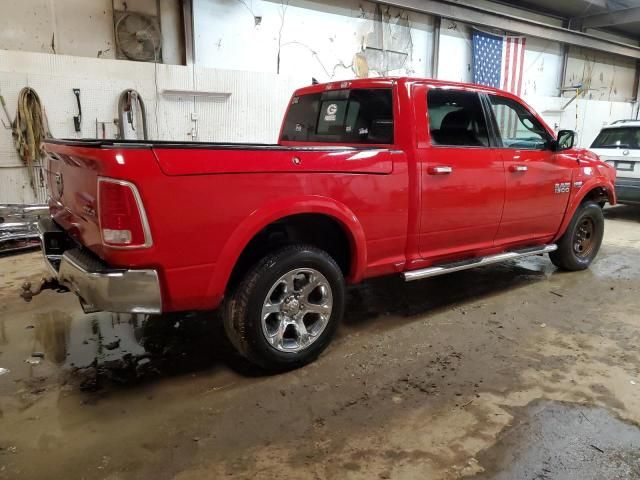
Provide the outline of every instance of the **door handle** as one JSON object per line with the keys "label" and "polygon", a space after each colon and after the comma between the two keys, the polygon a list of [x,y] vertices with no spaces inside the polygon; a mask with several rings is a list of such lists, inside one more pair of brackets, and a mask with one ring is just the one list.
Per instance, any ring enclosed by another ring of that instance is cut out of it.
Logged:
{"label": "door handle", "polygon": [[428,173],[431,175],[447,175],[452,173],[453,169],[451,166],[430,166],[432,167],[428,167]]}
{"label": "door handle", "polygon": [[511,165],[510,167],[510,171],[515,172],[526,172],[528,169],[529,168],[525,165]]}

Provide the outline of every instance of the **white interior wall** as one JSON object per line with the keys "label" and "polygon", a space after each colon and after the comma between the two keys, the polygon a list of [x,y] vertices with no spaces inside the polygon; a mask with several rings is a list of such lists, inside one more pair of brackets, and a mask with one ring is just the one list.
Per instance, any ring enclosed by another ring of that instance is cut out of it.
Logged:
{"label": "white interior wall", "polygon": [[438,61],[437,78],[443,80],[463,82],[467,83],[472,82],[473,75],[472,70],[472,31],[471,27],[461,22],[457,22],[445,19],[444,18],[441,23]]}
{"label": "white interior wall", "polygon": [[[433,20],[429,16],[388,7],[381,7],[382,22],[376,21],[376,5],[370,2],[353,0],[342,1],[332,0],[320,2],[293,0],[287,3],[257,0],[251,2],[218,0],[193,0],[196,62],[201,65],[218,68],[301,75],[323,81],[352,78],[359,76],[367,76],[394,75],[430,76],[430,71],[433,31]],[[381,32],[388,58],[379,62],[366,54],[367,47],[376,47],[375,36],[376,32]]]}
{"label": "white interior wall", "polygon": [[[59,138],[96,138],[96,120],[108,122],[107,137],[114,138],[116,130],[112,122],[116,116],[118,98],[123,89],[132,88],[138,91],[146,104],[149,135],[154,139],[190,141],[192,128],[196,129],[199,141],[275,143],[281,119],[292,91],[308,82],[292,76],[249,72],[217,70],[206,68],[75,57],[70,56],[0,50],[0,93],[5,97],[10,114],[15,115],[18,91],[28,85],[37,91],[46,110],[52,134]],[[29,203],[36,200],[28,184],[27,175],[14,149],[10,130],[0,130],[0,203]],[[228,100],[196,99],[192,96],[176,97],[161,94],[166,89],[191,90],[195,89],[231,93]],[[72,88],[81,88],[83,121],[81,133],[74,132],[73,116],[78,114]],[[192,121],[192,113],[197,113],[197,122]]]}
{"label": "white interior wall", "polygon": [[[0,49],[61,54],[85,57],[115,58],[112,0],[19,0],[3,6],[0,18]],[[176,64],[183,63],[183,46],[180,7],[180,2],[173,0],[160,0],[161,28],[163,36],[163,63]],[[127,8],[132,11],[156,15],[156,0],[126,0]],[[124,0],[114,0],[115,9],[123,9]]]}

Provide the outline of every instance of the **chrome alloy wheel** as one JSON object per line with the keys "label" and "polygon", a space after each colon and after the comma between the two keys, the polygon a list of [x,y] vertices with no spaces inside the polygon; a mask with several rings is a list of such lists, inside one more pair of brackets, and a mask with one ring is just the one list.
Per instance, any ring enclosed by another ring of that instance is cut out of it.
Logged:
{"label": "chrome alloy wheel", "polygon": [[264,301],[261,314],[262,329],[266,339],[272,347],[280,351],[290,353],[296,353],[306,348],[318,339],[328,323],[333,309],[333,298],[330,284],[326,277],[317,270],[310,268],[298,268],[283,275],[273,284]]}

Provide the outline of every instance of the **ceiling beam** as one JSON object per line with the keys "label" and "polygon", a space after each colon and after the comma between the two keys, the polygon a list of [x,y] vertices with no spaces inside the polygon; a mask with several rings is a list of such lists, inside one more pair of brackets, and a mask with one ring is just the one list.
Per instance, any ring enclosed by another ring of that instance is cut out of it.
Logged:
{"label": "ceiling beam", "polygon": [[587,5],[588,4],[602,8],[608,9],[609,8],[608,4],[608,0],[586,0]]}
{"label": "ceiling beam", "polygon": [[495,10],[479,6],[470,0],[374,0],[378,3],[404,9],[441,17],[446,19],[455,20],[477,26],[493,28],[509,32],[513,32],[540,38],[551,39],[559,42],[632,58],[640,59],[640,47],[620,42],[608,40],[591,34],[575,31],[559,26],[552,25],[522,17],[511,15]]}
{"label": "ceiling beam", "polygon": [[634,7],[613,11],[606,13],[586,16],[581,18],[583,28],[597,28],[611,26],[622,25],[631,23],[640,22],[640,7]]}

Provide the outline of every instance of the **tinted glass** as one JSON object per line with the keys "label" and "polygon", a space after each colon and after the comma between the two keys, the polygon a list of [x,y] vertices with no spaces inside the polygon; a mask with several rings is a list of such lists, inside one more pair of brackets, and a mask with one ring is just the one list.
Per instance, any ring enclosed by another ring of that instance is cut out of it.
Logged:
{"label": "tinted glass", "polygon": [[551,139],[545,128],[542,125],[523,105],[511,99],[494,95],[490,95],[489,97],[496,120],[499,133],[501,137],[503,146],[507,148],[528,149],[545,149]]}
{"label": "tinted glass", "polygon": [[479,97],[477,93],[444,89],[430,89],[427,95],[430,134],[433,145],[464,146],[488,146],[489,142],[486,123]]}
{"label": "tinted glass", "polygon": [[626,127],[624,128],[615,128],[603,129],[593,142],[590,148],[611,148],[634,149],[640,149],[640,127]]}
{"label": "tinted glass", "polygon": [[391,89],[353,89],[351,90],[336,90],[300,96],[293,98],[285,121],[281,140],[289,141],[378,144],[393,144],[393,106]]}

